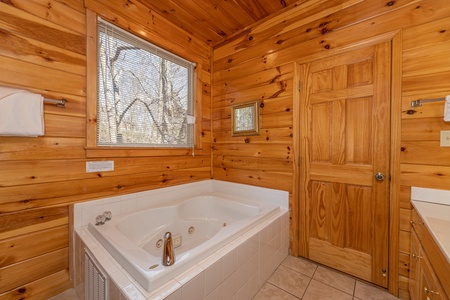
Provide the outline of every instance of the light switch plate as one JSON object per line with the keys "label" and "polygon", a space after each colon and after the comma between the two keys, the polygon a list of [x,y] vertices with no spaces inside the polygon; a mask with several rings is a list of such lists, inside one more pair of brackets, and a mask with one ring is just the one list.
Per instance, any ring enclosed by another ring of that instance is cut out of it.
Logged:
{"label": "light switch plate", "polygon": [[98,172],[113,171],[114,169],[114,161],[89,161],[91,162],[86,162],[86,173],[93,172]]}
{"label": "light switch plate", "polygon": [[443,147],[450,147],[450,130],[444,130],[440,131],[440,146]]}

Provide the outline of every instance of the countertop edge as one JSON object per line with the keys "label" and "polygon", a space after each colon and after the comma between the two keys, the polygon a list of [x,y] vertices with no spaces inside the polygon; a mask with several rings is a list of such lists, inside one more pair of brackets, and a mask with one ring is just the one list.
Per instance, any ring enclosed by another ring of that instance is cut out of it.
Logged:
{"label": "countertop edge", "polygon": [[[424,211],[424,207],[429,207],[427,208],[432,209],[433,207],[442,206],[447,206],[450,210],[450,206],[444,204],[440,204],[428,202],[417,200],[411,199],[411,203],[420,217],[424,223],[427,229],[431,235],[449,264],[450,264],[450,248],[448,249],[443,245],[440,239],[435,233],[431,225],[429,224],[428,217],[432,217],[433,216],[427,215]],[[450,214],[448,220],[449,222],[450,220]],[[450,231],[448,233],[450,236]]]}

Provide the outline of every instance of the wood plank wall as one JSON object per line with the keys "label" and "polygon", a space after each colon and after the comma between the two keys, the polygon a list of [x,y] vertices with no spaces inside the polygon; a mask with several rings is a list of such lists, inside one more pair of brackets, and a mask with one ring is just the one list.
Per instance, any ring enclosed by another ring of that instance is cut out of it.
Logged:
{"label": "wood plank wall", "polygon": [[[342,0],[316,1],[309,0],[300,2],[287,11],[254,24],[228,40],[214,47],[213,58],[213,83],[212,87],[213,103],[213,178],[286,190],[292,194],[294,187],[292,180],[296,158],[292,154],[296,152],[293,128],[296,118],[292,113],[294,104],[296,84],[293,73],[294,61],[304,62],[322,57],[348,46],[373,37],[395,32],[401,37],[402,54],[401,97],[394,99],[395,103],[401,102],[402,113],[395,116],[401,122],[401,149],[391,149],[401,152],[399,197],[398,201],[400,222],[399,239],[398,293],[402,299],[408,299],[409,243],[410,228],[409,223],[411,208],[409,201],[411,186],[448,189],[450,185],[450,149],[439,147],[439,130],[450,130],[450,123],[443,123],[443,102],[428,104],[415,108],[410,107],[411,100],[443,97],[450,94],[450,6],[448,0],[365,0]],[[265,106],[261,108],[261,137],[230,137],[230,105],[259,98]],[[291,237],[296,233],[292,228]],[[291,214],[292,220],[298,216]]]}
{"label": "wood plank wall", "polygon": [[[73,286],[69,268],[70,204],[91,199],[152,189],[211,178],[211,90],[210,83],[211,47],[174,26],[138,2],[124,4],[120,1],[45,0],[0,0],[0,85],[26,89],[54,99],[68,99],[67,108],[58,108],[53,105],[45,105],[45,136],[36,138],[0,137],[0,299],[46,299]],[[116,157],[108,151],[108,160],[114,160],[116,169],[112,172],[96,173],[85,173],[85,161],[105,159],[101,155],[92,160],[86,157],[86,9],[83,2],[106,19],[115,20],[121,26],[144,30],[151,41],[199,63],[199,89],[201,96],[198,102],[202,117],[199,123],[201,136],[201,149],[196,149],[193,157],[190,150],[181,155],[171,155],[170,151],[151,150],[136,157]]]}

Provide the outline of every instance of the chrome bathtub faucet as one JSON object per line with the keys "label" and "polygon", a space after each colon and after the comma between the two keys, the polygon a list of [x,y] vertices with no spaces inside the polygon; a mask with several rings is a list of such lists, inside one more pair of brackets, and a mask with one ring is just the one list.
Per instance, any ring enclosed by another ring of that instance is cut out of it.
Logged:
{"label": "chrome bathtub faucet", "polygon": [[165,266],[170,266],[174,264],[175,262],[175,257],[172,236],[171,232],[166,232],[164,236],[164,242],[162,260],[162,264]]}
{"label": "chrome bathtub faucet", "polygon": [[112,215],[111,211],[106,211],[103,213],[104,214],[102,215],[106,217],[106,221],[108,221],[112,219]]}
{"label": "chrome bathtub faucet", "polygon": [[112,215],[111,211],[106,211],[101,215],[97,215],[95,221],[96,221],[95,225],[102,225],[106,223],[108,221],[112,219]]}

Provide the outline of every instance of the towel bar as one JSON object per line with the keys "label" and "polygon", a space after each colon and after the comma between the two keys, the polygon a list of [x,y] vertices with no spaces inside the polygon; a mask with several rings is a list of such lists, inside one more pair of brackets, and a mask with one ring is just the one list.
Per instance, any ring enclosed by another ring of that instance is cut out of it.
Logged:
{"label": "towel bar", "polygon": [[422,103],[433,102],[442,101],[446,99],[444,98],[433,98],[435,99],[431,99],[417,100],[411,101],[411,107],[420,106],[422,106]]}
{"label": "towel bar", "polygon": [[59,100],[44,98],[44,102],[49,103],[56,104],[57,107],[61,107],[64,108],[66,107],[65,103],[68,101],[64,99]]}

